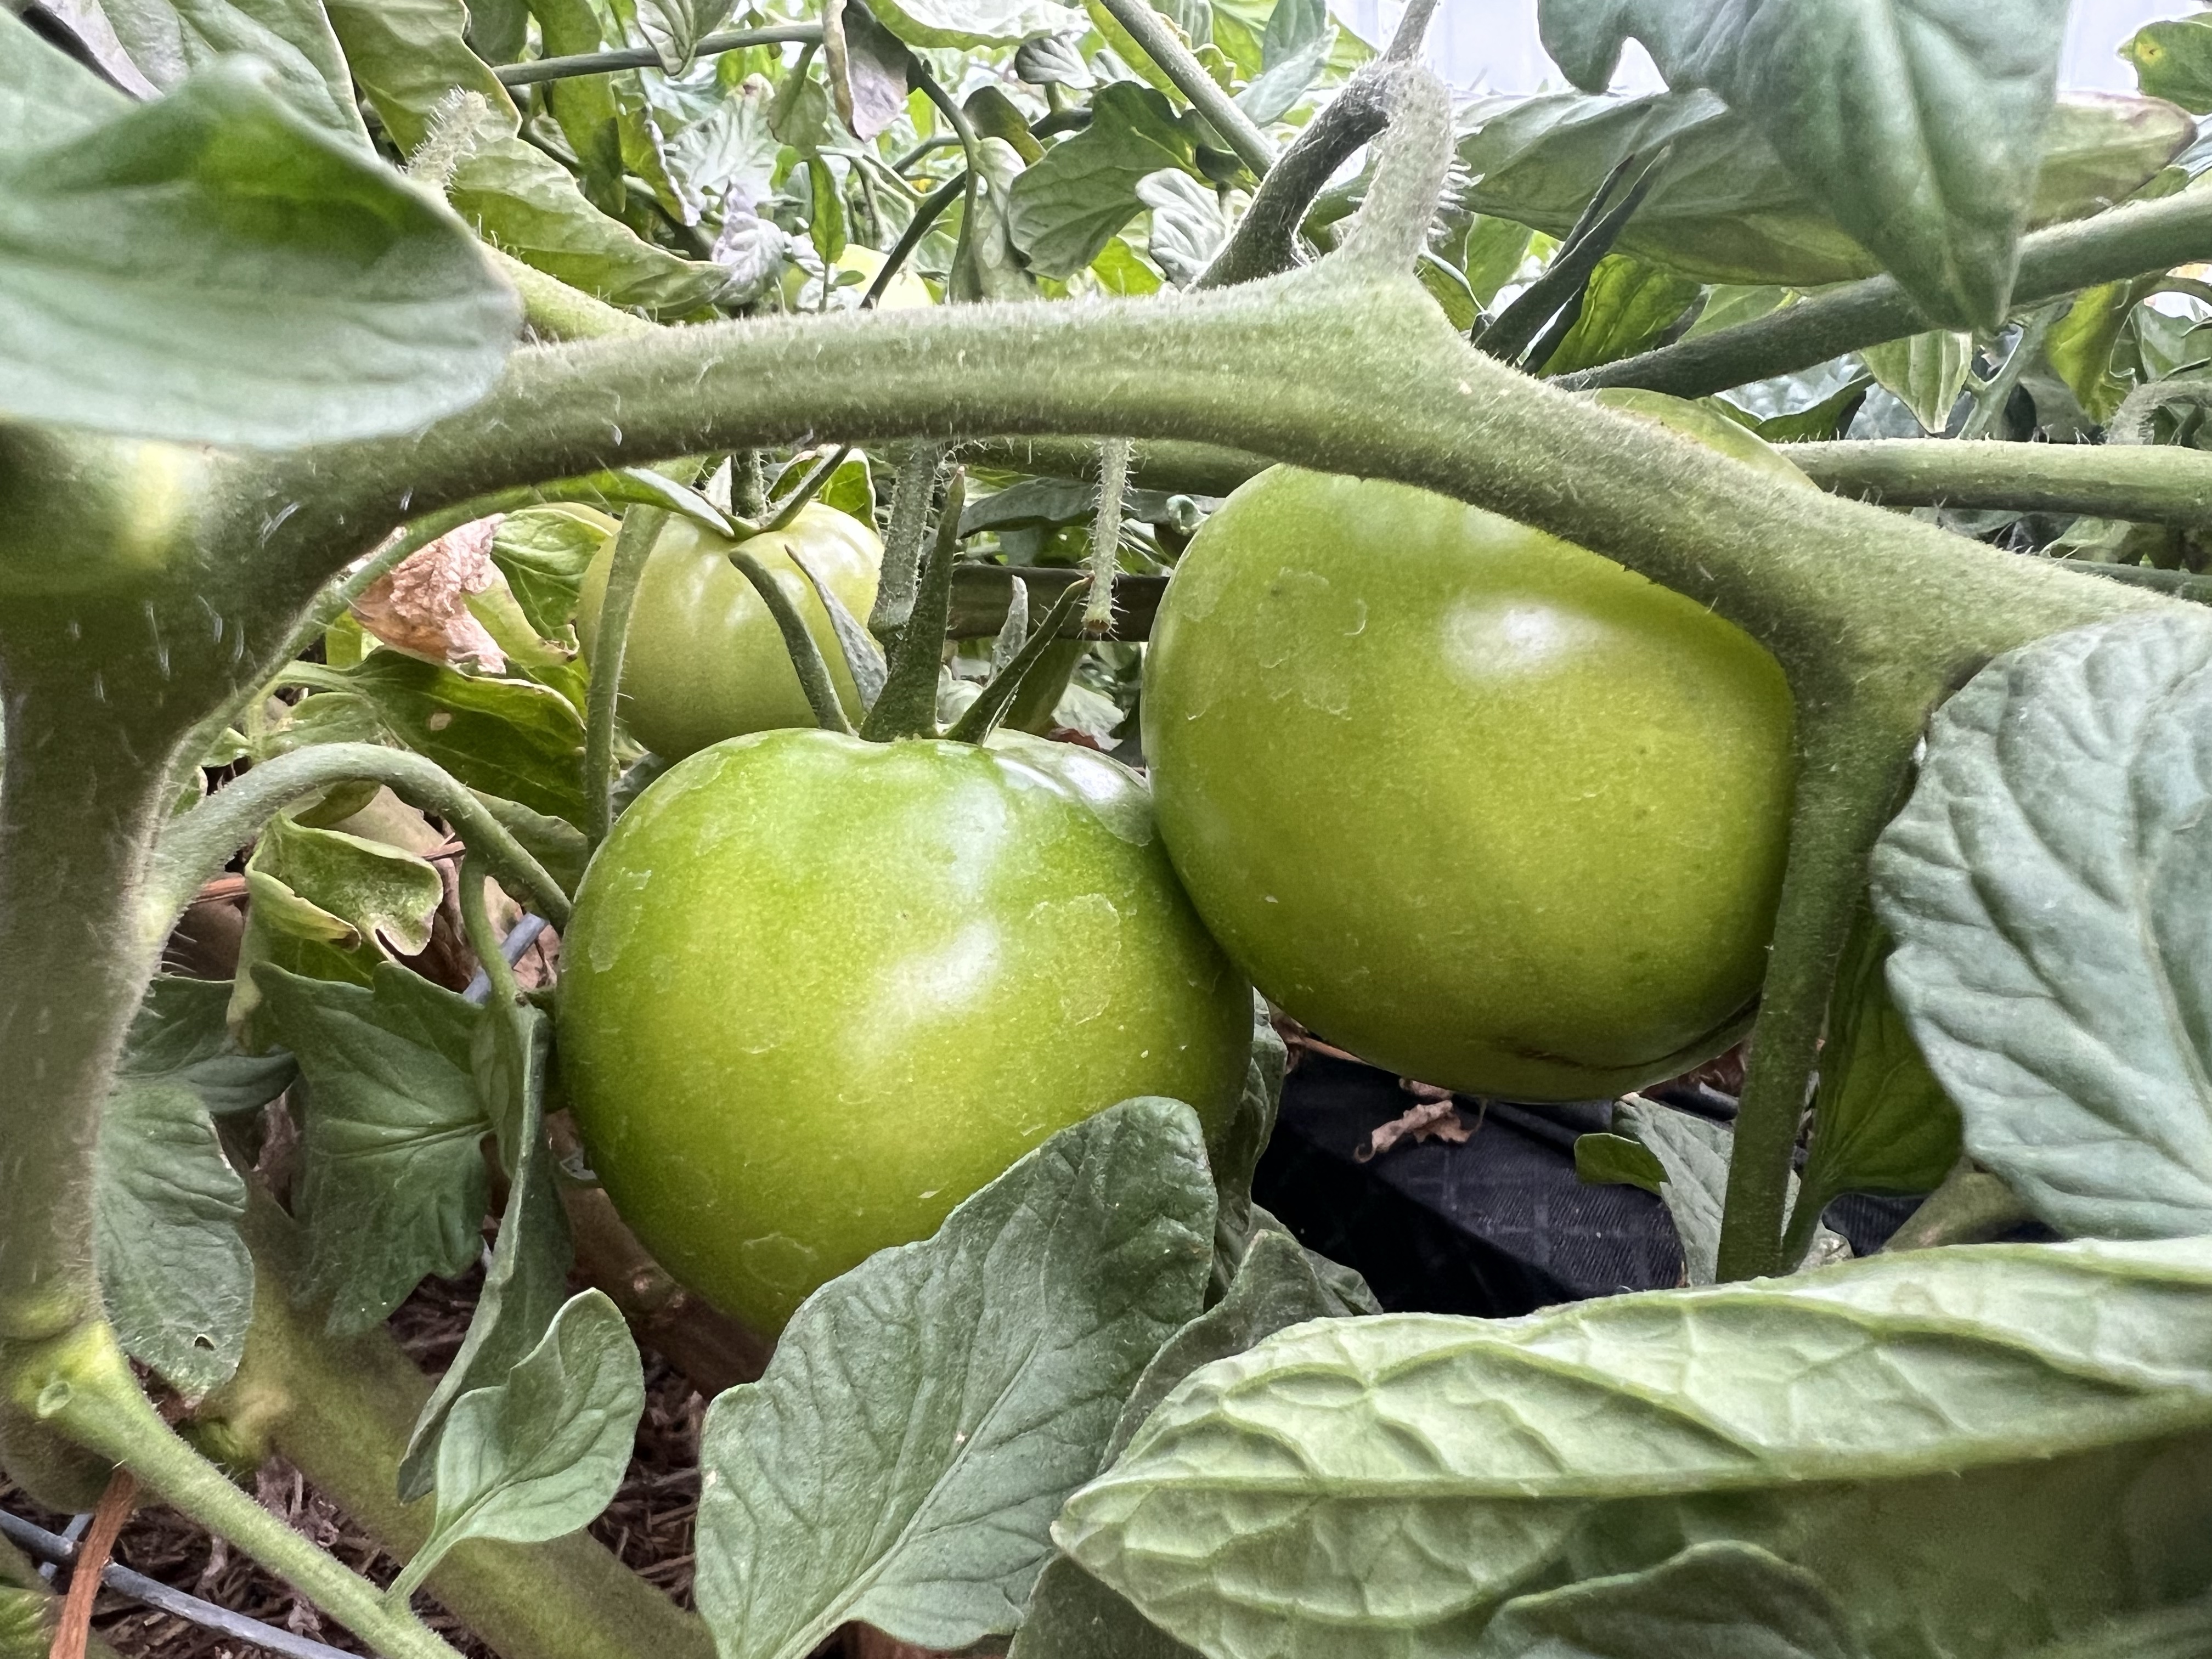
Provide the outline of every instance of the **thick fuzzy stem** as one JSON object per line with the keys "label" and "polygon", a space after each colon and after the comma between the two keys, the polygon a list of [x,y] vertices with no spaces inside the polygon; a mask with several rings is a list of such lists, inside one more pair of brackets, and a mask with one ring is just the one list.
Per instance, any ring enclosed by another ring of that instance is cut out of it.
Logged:
{"label": "thick fuzzy stem", "polygon": [[387,1659],[453,1659],[453,1650],[405,1610],[386,1607],[374,1588],[244,1492],[174,1433],[148,1402],[105,1323],[94,1322],[21,1357],[7,1382],[16,1409],[29,1411],[69,1437],[133,1472],[150,1492],[294,1584]]}
{"label": "thick fuzzy stem", "polygon": [[602,599],[587,696],[586,738],[583,765],[586,802],[590,818],[584,829],[594,848],[608,834],[612,825],[613,751],[621,682],[630,619],[645,568],[665,524],[668,514],[653,507],[633,507],[625,514],[615,541]]}
{"label": "thick fuzzy stem", "polygon": [[2178,446],[2068,445],[1930,440],[1795,443],[1782,452],[1819,484],[1837,492],[1895,507],[1942,506],[2075,514],[2197,526],[2212,525],[2212,454]]}
{"label": "thick fuzzy stem", "polygon": [[[290,1223],[265,1197],[256,1194],[245,1226],[258,1266],[254,1316],[240,1371],[205,1411],[247,1447],[277,1450],[391,1552],[410,1555],[428,1535],[431,1504],[402,1504],[396,1494],[398,1462],[430,1390],[430,1383],[380,1328],[349,1339],[331,1339],[291,1298],[298,1244]],[[579,1532],[543,1545],[465,1542],[447,1555],[428,1581],[431,1593],[505,1659],[713,1659],[705,1626],[623,1567],[589,1535]]]}
{"label": "thick fuzzy stem", "polygon": [[1736,1126],[1719,1247],[1717,1273],[1725,1281],[1786,1272],[1784,1232],[1795,1147],[1838,966],[1863,897],[1868,859],[1903,789],[1926,695],[1908,676],[1889,697],[1865,686],[1840,690],[1800,709],[1797,789],[1792,819],[1789,860]]}
{"label": "thick fuzzy stem", "polygon": [[[1840,287],[1771,315],[1564,378],[1576,390],[1612,386],[1638,386],[1691,398],[1812,366],[1843,353],[1923,331],[1931,325],[1893,277],[1883,275]],[[2153,201],[2136,204],[2024,238],[2011,303],[2022,307],[2075,290],[2212,257],[2212,197],[2189,191]]]}

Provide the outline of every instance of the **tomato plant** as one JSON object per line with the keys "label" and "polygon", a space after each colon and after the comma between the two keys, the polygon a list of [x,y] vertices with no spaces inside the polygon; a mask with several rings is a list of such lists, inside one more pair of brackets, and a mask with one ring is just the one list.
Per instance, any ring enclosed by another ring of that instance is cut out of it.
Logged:
{"label": "tomato plant", "polygon": [[[77,0],[0,13],[0,1534],[72,1558],[17,1499],[88,1512],[81,1587],[134,1502],[167,1505],[391,1659],[450,1655],[420,1590],[505,1659],[988,1650],[1062,1656],[1741,1653],[1976,1659],[2201,1650],[2212,1627],[2212,1376],[2192,1340],[2212,1279],[2212,1060],[2205,1049],[2206,393],[2212,21],[2168,19],[2127,42],[2141,96],[2062,94],[2063,0],[1946,8],[1536,0],[1563,91],[1460,105],[1417,62],[1433,3],[1370,44],[1312,0]],[[1391,1310],[1258,1199],[1297,1016],[1419,1084],[1611,1097],[1536,1116],[1589,1179],[1652,1190],[1679,1240],[1682,1280],[1500,1319]],[[638,1449],[648,1349],[705,1393],[688,1607],[590,1535]],[[12,1543],[0,1548],[0,1654],[86,1651],[88,1595],[62,1601]],[[246,1489],[276,1455],[404,1565],[374,1579],[286,1523]],[[1890,1249],[1839,1262],[1831,1202],[1872,1192],[1918,1201]],[[468,1321],[434,1376],[391,1329],[435,1279]],[[1656,1076],[1724,1043],[1749,1015],[1741,1090],[1665,1092]],[[1607,90],[1632,39],[1666,90]],[[1482,837],[1529,881],[1468,883]],[[1248,1011],[1231,958],[1281,1005]]]}

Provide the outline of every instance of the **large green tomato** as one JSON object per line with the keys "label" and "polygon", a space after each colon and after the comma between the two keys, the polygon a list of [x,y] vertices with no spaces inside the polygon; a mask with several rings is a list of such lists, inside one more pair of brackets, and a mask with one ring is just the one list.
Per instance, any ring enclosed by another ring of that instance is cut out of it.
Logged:
{"label": "large green tomato", "polygon": [[1168,587],[1148,651],[1141,721],[1162,830],[1185,884],[1211,929],[1266,994],[1320,1034],[1402,1073],[1464,1091],[1535,1100],[1602,1097],[1681,1073],[1729,1043],[1759,986],[1778,893],[1793,788],[1792,701],[1778,665],[1747,635],[1692,602],[1587,550],[1443,497],[1401,485],[1276,468],[1241,488],[1194,538]]}
{"label": "large green tomato", "polygon": [[[678,759],[723,738],[763,730],[816,724],[778,629],[757,592],[727,557],[735,544],[685,520],[671,519],[645,566],[624,649],[621,707],[624,722],[638,740],[663,758]],[[792,555],[800,553],[851,612],[864,618],[873,605],[883,549],[873,530],[849,514],[814,502],[803,508],[787,530],[756,536],[744,543],[806,618],[849,715],[858,720],[861,708],[826,612]],[[596,649],[599,617],[612,553],[611,538],[588,569],[580,594],[579,631],[587,655]]]}
{"label": "large green tomato", "polygon": [[880,1249],[928,1236],[953,1206],[1056,1130],[1125,1098],[1153,1093],[1188,1101],[1218,1139],[1240,1095],[1250,1042],[1251,992],[1198,921],[1158,840],[1145,786],[1119,764],[1081,748],[1004,734],[985,747],[931,739],[878,744],[817,731],[776,731],[721,743],[671,769],[624,815],[589,867],[564,945],[559,1031],[563,1079],[592,1162],[624,1218],[676,1277],[763,1330],[776,1330],[811,1290]]}

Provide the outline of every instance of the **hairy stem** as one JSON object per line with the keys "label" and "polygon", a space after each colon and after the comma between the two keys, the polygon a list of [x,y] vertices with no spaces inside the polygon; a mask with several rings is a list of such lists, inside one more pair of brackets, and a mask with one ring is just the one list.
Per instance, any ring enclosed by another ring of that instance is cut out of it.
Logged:
{"label": "hairy stem", "polygon": [[[545,58],[497,66],[494,71],[502,84],[511,88],[540,82],[632,69],[659,69],[659,54],[653,48],[635,48]],[[757,46],[791,43],[817,46],[823,38],[820,24],[799,23],[714,33],[698,40],[694,56],[701,58]]]}
{"label": "hairy stem", "polygon": [[1955,440],[1894,440],[1792,444],[1783,448],[1785,456],[1825,489],[1893,507],[1942,506],[2063,513],[2198,526],[2212,522],[2212,453],[2178,446],[2071,445]]}
{"label": "hairy stem", "polygon": [[1361,69],[1299,134],[1267,174],[1243,219],[1193,287],[1200,289],[1228,287],[1290,270],[1304,261],[1298,231],[1312,203],[1342,165],[1387,126],[1392,103],[1401,81],[1401,70],[1394,61]]}
{"label": "hairy stem", "polygon": [[1877,683],[1832,691],[1798,714],[1798,778],[1787,866],[1735,1135],[1720,1238],[1717,1273],[1723,1281],[1784,1273],[1785,1212],[1796,1140],[1838,968],[1863,899],[1870,852],[1903,789],[1926,695],[1905,675],[1894,688]]}
{"label": "hairy stem", "polygon": [[[1639,386],[1690,398],[1812,366],[1846,352],[1934,327],[1893,277],[1884,275],[1845,285],[1762,318],[1563,378],[1563,383],[1578,390],[1609,386]],[[2021,308],[2075,290],[2212,257],[2212,197],[2192,191],[2120,207],[2089,219],[2024,237],[2011,303]]]}
{"label": "hairy stem", "polygon": [[405,1609],[387,1607],[375,1588],[266,1510],[180,1438],[147,1401],[107,1327],[96,1322],[48,1345],[19,1365],[11,1382],[17,1407],[29,1409],[70,1438],[130,1470],[160,1498],[223,1538],[289,1582],[387,1659],[453,1659],[453,1650]]}
{"label": "hairy stem", "polygon": [[534,908],[557,927],[567,925],[568,897],[541,865],[469,790],[424,756],[370,744],[338,743],[311,745],[260,765],[173,822],[161,836],[153,878],[141,918],[157,943],[199,886],[283,809],[337,782],[362,780],[380,782],[413,805],[447,818],[466,842],[529,898]]}
{"label": "hairy stem", "polygon": [[[346,1339],[331,1339],[292,1297],[299,1243],[291,1221],[257,1191],[243,1226],[258,1267],[254,1316],[239,1373],[202,1411],[244,1445],[276,1449],[396,1556],[411,1556],[428,1534],[431,1503],[403,1504],[397,1496],[397,1468],[432,1386],[382,1328]],[[581,1532],[534,1547],[471,1540],[455,1547],[429,1577],[430,1593],[505,1659],[713,1659],[712,1644],[703,1627]]]}
{"label": "hairy stem", "polygon": [[1132,447],[1128,440],[1116,437],[1103,441],[1099,448],[1100,495],[1093,529],[1090,569],[1090,595],[1083,623],[1086,632],[1102,638],[1111,631],[1114,622],[1114,580],[1118,571]]}
{"label": "hairy stem", "polygon": [[584,760],[586,802],[590,821],[584,826],[589,843],[595,848],[608,834],[613,823],[613,746],[619,692],[629,624],[644,570],[666,522],[667,514],[653,507],[631,507],[624,515],[612,550],[599,615],[586,697],[586,732]]}
{"label": "hairy stem", "polygon": [[1885,1244],[1884,1251],[1897,1252],[1983,1242],[1997,1237],[2033,1218],[2032,1210],[1997,1176],[1977,1170],[1964,1159]]}
{"label": "hairy stem", "polygon": [[820,648],[798,609],[769,570],[741,545],[730,553],[731,562],[751,585],[775,623],[818,728],[850,736],[854,731]]}

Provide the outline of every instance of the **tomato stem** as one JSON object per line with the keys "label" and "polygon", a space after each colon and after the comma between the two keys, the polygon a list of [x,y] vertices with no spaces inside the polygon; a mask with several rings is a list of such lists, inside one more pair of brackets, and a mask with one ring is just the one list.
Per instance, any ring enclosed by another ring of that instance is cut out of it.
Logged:
{"label": "tomato stem", "polygon": [[1090,562],[1089,596],[1084,619],[1085,633],[1101,637],[1111,633],[1114,623],[1114,580],[1119,568],[1120,546],[1124,527],[1124,510],[1132,447],[1127,438],[1109,438],[1099,445],[1100,493],[1093,528]]}
{"label": "tomato stem", "polygon": [[928,528],[929,514],[947,453],[945,445],[927,442],[910,445],[897,475],[876,599],[868,620],[869,631],[888,647],[906,624],[914,609],[923,542]]}
{"label": "tomato stem", "polygon": [[808,704],[819,729],[849,735],[854,732],[818,645],[793,600],[759,560],[741,545],[731,551],[729,560],[751,585],[775,623]]}
{"label": "tomato stem", "polygon": [[595,848],[608,834],[613,820],[613,743],[618,695],[629,624],[645,568],[669,515],[662,509],[634,506],[625,513],[612,550],[598,627],[595,653],[587,689],[584,788],[588,821],[584,826],[588,842]]}
{"label": "tomato stem", "polygon": [[1057,643],[1061,630],[1089,584],[1086,578],[1062,590],[1042,623],[1030,631],[1018,651],[945,734],[949,740],[981,744],[998,726],[1039,662]]}
{"label": "tomato stem", "polygon": [[1255,176],[1264,177],[1276,161],[1276,148],[1199,62],[1178,31],[1146,0],[1097,0],[1101,8],[1108,12]]}
{"label": "tomato stem", "polygon": [[1890,702],[1862,693],[1828,699],[1800,697],[1797,744],[1798,781],[1774,940],[1750,1045],[1729,1174],[1717,1259],[1717,1276],[1723,1281],[1788,1272],[1784,1247],[1788,1194],[1800,1129],[1839,963],[1863,899],[1870,851],[1907,784],[1926,688],[1913,688]]}
{"label": "tomato stem", "polygon": [[959,523],[964,504],[965,474],[956,467],[950,476],[932,550],[908,617],[890,648],[885,684],[863,724],[859,735],[873,742],[937,734],[937,693],[950,611],[952,569],[960,542]]}
{"label": "tomato stem", "polygon": [[453,1659],[453,1650],[406,1610],[386,1606],[377,1589],[268,1510],[180,1438],[147,1401],[106,1324],[97,1321],[40,1348],[8,1380],[16,1408],[28,1410],[68,1437],[132,1472],[152,1492],[295,1585],[386,1659]]}
{"label": "tomato stem", "polygon": [[[1923,331],[1931,325],[1894,278],[1884,274],[1839,287],[1768,315],[1565,377],[1560,383],[1577,390],[1613,386],[1635,386],[1692,398],[1812,366],[1846,352]],[[2195,191],[2124,205],[2081,222],[2039,232],[2024,238],[2011,302],[2017,310],[2081,289],[2212,258],[2212,200]]]}

